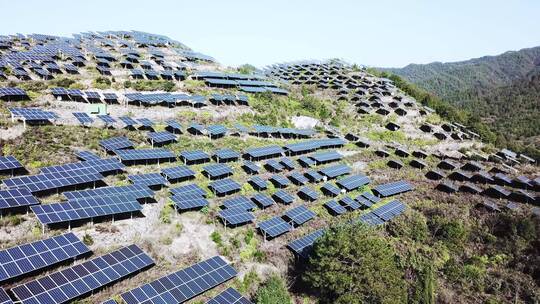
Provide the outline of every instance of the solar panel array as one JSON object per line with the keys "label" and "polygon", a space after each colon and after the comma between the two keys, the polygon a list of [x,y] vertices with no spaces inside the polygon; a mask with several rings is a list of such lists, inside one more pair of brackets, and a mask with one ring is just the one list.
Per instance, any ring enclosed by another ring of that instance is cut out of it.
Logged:
{"label": "solar panel array", "polygon": [[228,208],[240,208],[246,210],[252,210],[256,208],[257,206],[248,198],[242,195],[225,200],[223,203],[223,207]]}
{"label": "solar panel array", "polygon": [[298,255],[302,257],[307,258],[313,247],[313,245],[317,239],[319,239],[324,233],[324,229],[319,229],[300,238],[294,240],[288,243],[286,246]]}
{"label": "solar panel array", "polygon": [[193,265],[131,290],[120,295],[122,299],[127,304],[150,303],[182,303],[206,291],[235,277],[237,274],[236,270],[226,262],[223,258],[216,256]]}
{"label": "solar panel array", "polygon": [[46,239],[24,244],[19,246],[13,247],[0,251],[0,282],[8,280],[39,270],[45,269],[45,268],[67,260],[76,258],[90,252],[90,249],[85,245],[72,233],[69,233],[57,236]]}
{"label": "solar panel array", "polygon": [[40,168],[40,173],[50,173],[67,172],[75,170],[81,170],[85,169],[90,170],[94,170],[100,173],[112,172],[117,171],[124,170],[125,166],[115,158],[110,158],[106,159],[101,159],[91,160],[73,163],[69,163],[60,165],[44,167]]}
{"label": "solar panel array", "polygon": [[336,182],[337,185],[342,188],[348,191],[351,191],[359,188],[369,183],[370,183],[370,181],[369,177],[362,175],[353,175],[341,179]]}
{"label": "solar panel array", "polygon": [[303,205],[288,210],[284,213],[284,217],[285,216],[291,220],[296,226],[301,225],[308,221],[312,219],[316,216],[316,213],[305,206]]}
{"label": "solar panel array", "polygon": [[72,112],[73,116],[82,124],[92,124],[94,120],[94,119],[87,114],[88,113],[80,112]]}
{"label": "solar panel array", "polygon": [[216,164],[211,164],[203,167],[203,171],[209,178],[214,179],[223,178],[233,174],[233,171],[228,165],[220,163],[214,163]]}
{"label": "solar panel array", "polygon": [[290,231],[292,227],[288,224],[285,220],[278,216],[272,218],[262,222],[258,224],[258,228],[263,232],[266,237],[270,237],[272,238],[278,236],[282,234]]}
{"label": "solar panel array", "polygon": [[284,151],[282,148],[276,145],[261,147],[260,147],[248,149],[246,151],[246,155],[253,158],[258,158],[272,156],[277,155],[281,155]]}
{"label": "solar panel array", "polygon": [[259,176],[255,176],[249,179],[249,183],[253,185],[256,190],[266,190],[267,188],[267,181],[266,181]]}
{"label": "solar panel array", "polygon": [[242,188],[241,187],[238,183],[231,179],[227,178],[222,180],[214,181],[209,184],[209,188],[215,193],[218,195],[220,195],[235,192],[240,190]]}
{"label": "solar panel array", "polygon": [[21,118],[27,121],[37,121],[54,120],[58,118],[58,115],[53,112],[47,111],[42,110],[38,108],[10,108],[9,110],[14,117]]}
{"label": "solar panel array", "polygon": [[264,208],[268,207],[274,204],[274,200],[272,200],[272,198],[264,194],[260,193],[258,193],[252,197],[252,201],[253,201],[261,207]]}
{"label": "solar panel array", "polygon": [[174,153],[168,150],[159,148],[153,149],[142,149],[116,150],[115,152],[120,158],[123,161],[143,161],[154,160],[171,159],[175,159],[176,157]]}
{"label": "solar panel array", "polygon": [[384,223],[390,220],[404,212],[406,208],[406,205],[396,200],[394,200],[365,214],[359,217],[359,221],[369,225],[379,225]]}
{"label": "solar panel array", "polygon": [[309,187],[302,187],[298,192],[299,196],[302,196],[308,199],[309,200],[313,201],[318,199],[319,195],[315,190]]}
{"label": "solar panel array", "polygon": [[153,197],[154,193],[147,187],[143,185],[134,184],[136,185],[116,186],[104,187],[100,188],[75,191],[63,192],[64,196],[69,200],[75,200],[84,198],[97,197],[114,197],[118,196],[120,197],[138,200],[138,199],[149,198]]}
{"label": "solar panel array", "polygon": [[208,304],[254,304],[246,298],[241,295],[238,291],[233,288],[228,288],[222,292],[215,297],[205,303]]}
{"label": "solar panel array", "polygon": [[161,173],[169,180],[169,182],[172,180],[190,178],[194,177],[196,173],[190,168],[187,166],[176,166],[178,167],[173,167],[162,169]]}
{"label": "solar panel array", "polygon": [[281,203],[286,205],[290,204],[294,201],[294,197],[287,192],[283,190],[280,189],[273,194],[273,197]]}
{"label": "solar panel array", "polygon": [[196,150],[192,151],[184,151],[180,153],[180,157],[183,159],[188,162],[201,161],[208,161],[210,160],[210,156],[203,151],[199,150]]}
{"label": "solar panel array", "polygon": [[326,207],[335,213],[335,214],[340,215],[346,213],[347,211],[344,207],[334,200],[331,200],[324,204],[325,208]]}
{"label": "solar panel array", "polygon": [[76,152],[77,159],[78,158],[84,161],[94,160],[98,160],[102,158],[98,156],[98,155],[92,152],[88,151],[80,151]]}
{"label": "solar panel array", "polygon": [[40,204],[39,202],[32,194],[29,190],[22,188],[20,189],[16,189],[0,190],[0,211],[5,209],[9,209],[23,207]]}
{"label": "solar panel array", "polygon": [[227,224],[233,225],[237,225],[247,223],[252,221],[256,218],[255,217],[252,213],[243,208],[239,207],[234,207],[236,208],[229,208],[222,210],[218,211],[218,216],[224,220]]}
{"label": "solar panel array", "polygon": [[83,169],[78,169],[67,171],[51,173],[46,173],[30,176],[14,177],[3,181],[8,188],[26,188],[32,193],[57,189],[65,187],[95,182],[100,180],[104,177],[94,169],[85,168]]}
{"label": "solar panel array", "polygon": [[0,287],[0,304],[13,304],[13,303],[11,299],[7,293],[6,293],[4,289]]}
{"label": "solar panel array", "polygon": [[119,280],[153,265],[154,261],[136,245],[131,245],[63,270],[53,273],[42,278],[25,283],[12,288],[12,292],[20,302],[26,304],[35,303],[63,303],[71,301],[83,295],[90,293],[115,281]]}
{"label": "solar panel array", "polygon": [[126,137],[111,137],[113,138],[103,139],[105,140],[100,140],[99,143],[101,147],[108,151],[114,151],[120,149],[132,148],[135,145]]}
{"label": "solar panel array", "polygon": [[276,187],[281,188],[287,187],[290,183],[290,182],[288,179],[281,175],[275,175],[271,176],[270,180]]}
{"label": "solar panel array", "polygon": [[405,181],[396,181],[398,182],[393,182],[381,185],[379,185],[373,188],[373,191],[378,194],[382,197],[386,197],[395,195],[413,190],[413,188],[411,184]]}
{"label": "solar panel array", "polygon": [[42,224],[51,224],[67,222],[98,217],[138,211],[142,210],[141,206],[136,200],[120,196],[112,197],[95,197],[83,198],[62,203],[58,203],[43,205],[38,205],[30,206],[33,212]]}
{"label": "solar panel array", "polygon": [[134,184],[142,185],[147,186],[160,186],[165,185],[167,184],[167,180],[159,173],[145,173],[147,174],[128,175],[128,180],[129,180]]}
{"label": "solar panel array", "polygon": [[338,165],[334,165],[326,167],[320,170],[319,173],[329,178],[335,178],[342,175],[349,174],[352,170],[351,168],[344,164],[336,164]]}
{"label": "solar panel array", "polygon": [[0,156],[0,171],[14,170],[17,169],[23,168],[22,164],[13,156]]}

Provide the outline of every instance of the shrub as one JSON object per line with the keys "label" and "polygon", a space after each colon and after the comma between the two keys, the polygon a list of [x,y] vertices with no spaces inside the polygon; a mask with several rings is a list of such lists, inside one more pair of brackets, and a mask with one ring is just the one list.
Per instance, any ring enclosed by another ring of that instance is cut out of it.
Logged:
{"label": "shrub", "polygon": [[83,243],[89,246],[93,245],[94,241],[91,235],[90,235],[86,233],[85,234],[83,237]]}
{"label": "shrub", "polygon": [[93,85],[95,88],[102,89],[107,89],[111,87],[111,81],[109,78],[101,76],[98,77],[93,80]]}
{"label": "shrub", "polygon": [[286,286],[282,278],[276,274],[272,274],[264,283],[263,286],[259,287],[256,294],[256,304],[282,304],[291,303],[292,300],[286,288]]}

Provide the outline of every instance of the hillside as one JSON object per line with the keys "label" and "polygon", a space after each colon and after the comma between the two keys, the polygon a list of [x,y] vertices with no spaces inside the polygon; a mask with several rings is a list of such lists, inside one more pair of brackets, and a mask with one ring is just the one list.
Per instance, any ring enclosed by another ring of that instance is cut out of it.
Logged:
{"label": "hillside", "polygon": [[379,69],[398,75],[428,91],[455,105],[462,106],[469,110],[473,116],[478,116],[498,134],[497,143],[502,146],[510,145],[514,149],[531,154],[538,159],[540,155],[540,148],[537,137],[540,132],[536,123],[529,124],[525,122],[536,121],[539,113],[537,89],[538,83],[537,77],[540,73],[540,46],[506,53],[496,56],[488,56],[461,62],[442,63],[438,62],[423,65],[411,64],[403,68]]}
{"label": "hillside", "polygon": [[[388,78],[337,59],[274,64],[259,71],[247,64],[237,68],[224,66],[211,57],[163,35],[131,31],[88,32],[62,37],[41,34],[0,36],[0,303],[212,304],[217,303],[294,304],[407,303],[534,303],[540,301],[540,168],[532,158],[483,142],[473,129],[475,121],[462,119],[460,109],[441,102],[394,76]],[[533,92],[537,78],[519,90]],[[517,114],[523,120],[535,118]]]}

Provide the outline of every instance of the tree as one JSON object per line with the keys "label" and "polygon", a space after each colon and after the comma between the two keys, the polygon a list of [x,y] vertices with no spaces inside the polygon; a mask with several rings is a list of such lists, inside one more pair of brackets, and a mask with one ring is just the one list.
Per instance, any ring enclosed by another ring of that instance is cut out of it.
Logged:
{"label": "tree", "polygon": [[395,252],[387,240],[376,231],[360,224],[343,225],[332,227],[315,243],[304,273],[301,278],[313,290],[317,290],[322,303],[406,303],[407,295],[403,273],[397,266]]}
{"label": "tree", "polygon": [[258,69],[254,66],[250,64],[244,64],[238,67],[238,72],[242,74],[251,74]]}
{"label": "tree", "polygon": [[284,304],[291,303],[291,298],[286,288],[282,278],[275,274],[272,274],[267,280],[257,291],[256,296],[256,304]]}

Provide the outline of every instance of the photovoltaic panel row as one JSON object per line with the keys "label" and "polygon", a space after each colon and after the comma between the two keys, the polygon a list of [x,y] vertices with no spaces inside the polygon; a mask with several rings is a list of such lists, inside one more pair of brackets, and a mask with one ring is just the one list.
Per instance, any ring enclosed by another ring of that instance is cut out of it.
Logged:
{"label": "photovoltaic panel row", "polygon": [[241,186],[235,181],[231,179],[227,178],[227,179],[220,180],[209,183],[209,187],[215,194],[220,195],[231,193],[241,190]]}
{"label": "photovoltaic panel row", "polygon": [[98,155],[92,152],[88,151],[77,151],[76,154],[77,158],[83,161],[98,160],[102,158],[98,156]]}
{"label": "photovoltaic panel row", "polygon": [[241,295],[238,291],[233,288],[228,288],[222,292],[218,295],[207,302],[205,303],[208,304],[254,304],[246,298]]}
{"label": "photovoltaic panel row", "polygon": [[101,140],[99,141],[99,145],[104,149],[108,151],[114,151],[120,149],[134,148],[134,144],[126,137],[113,137],[107,139]]}
{"label": "photovoltaic panel row", "polygon": [[202,195],[195,193],[190,193],[186,194],[180,194],[174,195],[170,197],[171,201],[175,204],[177,210],[188,210],[197,208],[201,208],[209,205],[209,202]]}
{"label": "photovoltaic panel row", "polygon": [[173,134],[166,131],[162,131],[158,132],[152,132],[148,133],[148,137],[151,141],[153,143],[159,143],[157,144],[176,141],[176,136]]}
{"label": "photovoltaic panel row", "polygon": [[303,205],[302,205],[289,210],[287,210],[284,214],[284,216],[290,220],[294,225],[298,226],[303,224],[312,219],[316,216],[316,213],[305,206]]}
{"label": "photovoltaic panel row", "polygon": [[94,119],[84,112],[72,112],[73,116],[82,124],[92,124],[94,120]]}
{"label": "photovoltaic panel row", "polygon": [[313,245],[317,239],[321,237],[324,233],[324,229],[319,229],[300,238],[294,240],[287,244],[287,247],[299,256],[307,258],[313,247]]}
{"label": "photovoltaic panel row", "polygon": [[42,270],[55,264],[79,257],[90,252],[90,249],[83,243],[72,233],[65,234],[13,247],[0,251],[0,282],[12,279],[38,270]]}
{"label": "photovoltaic panel row", "polygon": [[50,173],[46,173],[30,176],[14,177],[3,181],[8,188],[26,188],[32,193],[56,189],[64,187],[84,184],[96,182],[104,178],[101,174],[94,169],[84,168],[86,169],[80,169],[62,172]]}
{"label": "photovoltaic panel row", "polygon": [[162,186],[167,184],[168,183],[166,179],[159,173],[145,173],[147,174],[142,174],[130,175],[129,174],[127,178],[134,184],[146,186],[150,187],[155,186]]}
{"label": "photovoltaic panel row", "polygon": [[0,304],[13,304],[12,300],[11,299],[8,295],[3,288],[0,287]]}
{"label": "photovoltaic panel row", "polygon": [[232,208],[228,208],[218,211],[218,215],[226,224],[233,225],[237,225],[242,224],[253,221],[256,217],[250,212],[244,208],[240,207],[234,207]]}
{"label": "photovoltaic panel row", "polygon": [[30,191],[24,188],[19,189],[0,190],[0,211],[4,209],[18,208],[19,207],[35,205],[39,204],[39,201],[34,197]]}
{"label": "photovoltaic panel row", "polygon": [[143,285],[120,295],[122,299],[127,304],[150,303],[183,303],[196,296],[235,277],[237,274],[236,270],[220,257],[217,256],[198,263],[149,283]]}
{"label": "photovoltaic panel row", "polygon": [[13,156],[0,156],[0,171],[13,170],[23,168],[22,164]]}
{"label": "photovoltaic panel row", "polygon": [[225,200],[223,203],[223,207],[226,208],[238,208],[246,210],[252,210],[256,208],[257,206],[248,198],[245,196],[241,195]]}
{"label": "photovoltaic panel row", "polygon": [[63,203],[57,203],[51,204],[30,206],[33,212],[42,224],[52,224],[92,218],[139,211],[142,210],[142,206],[135,200],[120,196],[112,197],[98,197],[84,198]]}
{"label": "photovoltaic panel row", "polygon": [[322,163],[339,160],[343,158],[343,155],[342,155],[336,151],[328,151],[326,152],[322,152],[316,153],[310,156],[311,160],[312,159],[318,163]]}
{"label": "photovoltaic panel row", "polygon": [[246,152],[245,152],[247,156],[255,158],[265,157],[277,155],[281,155],[284,151],[282,148],[276,145],[261,147],[247,149]]}
{"label": "photovoltaic panel row", "polygon": [[96,258],[89,260],[85,262],[15,287],[11,290],[18,300],[25,304],[65,303],[75,299],[140,271],[155,264],[154,261],[136,245],[131,245]]}
{"label": "photovoltaic panel row", "polygon": [[133,185],[104,187],[100,188],[84,190],[64,192],[64,196],[69,200],[75,200],[84,198],[97,197],[112,197],[119,196],[126,197],[137,200],[138,199],[149,198],[153,197],[154,193],[151,189],[143,185],[137,185],[135,184]]}
{"label": "photovoltaic panel row", "polygon": [[196,176],[195,175],[195,173],[190,167],[186,166],[176,166],[178,167],[174,167],[162,169],[161,173],[170,181],[172,180],[188,178]]}
{"label": "photovoltaic panel row", "polygon": [[262,208],[265,208],[270,206],[274,204],[275,203],[273,199],[265,194],[259,193],[257,194],[256,194],[251,198],[252,200],[253,201]]}
{"label": "photovoltaic panel row", "polygon": [[357,189],[365,185],[370,183],[370,178],[364,175],[353,175],[351,176],[345,177],[337,181],[336,184],[343,189],[344,189],[348,191],[352,191]]}
{"label": "photovoltaic panel row", "polygon": [[170,192],[174,195],[187,194],[197,194],[203,197],[206,197],[206,191],[204,190],[196,184],[188,184],[186,185],[181,186],[174,188],[170,188]]}
{"label": "photovoltaic panel row", "polygon": [[330,178],[335,178],[342,175],[349,174],[352,170],[351,168],[344,164],[336,164],[338,165],[334,165],[326,167],[320,170],[319,173]]}
{"label": "photovoltaic panel row", "polygon": [[122,161],[135,161],[148,160],[171,159],[175,159],[176,157],[174,153],[168,150],[164,149],[139,149],[135,150],[131,149],[129,150],[116,150],[115,153],[119,156]]}
{"label": "photovoltaic panel row", "polygon": [[382,197],[386,197],[395,195],[413,190],[413,188],[411,184],[405,181],[396,181],[398,182],[393,182],[381,185],[379,185],[373,188],[373,191],[377,194]]}
{"label": "photovoltaic panel row", "polygon": [[109,172],[122,170],[126,167],[117,159],[113,158],[106,159],[101,159],[84,161],[53,166],[39,168],[41,173],[47,173],[62,172],[82,169],[86,169],[95,170],[100,173],[104,173]]}

